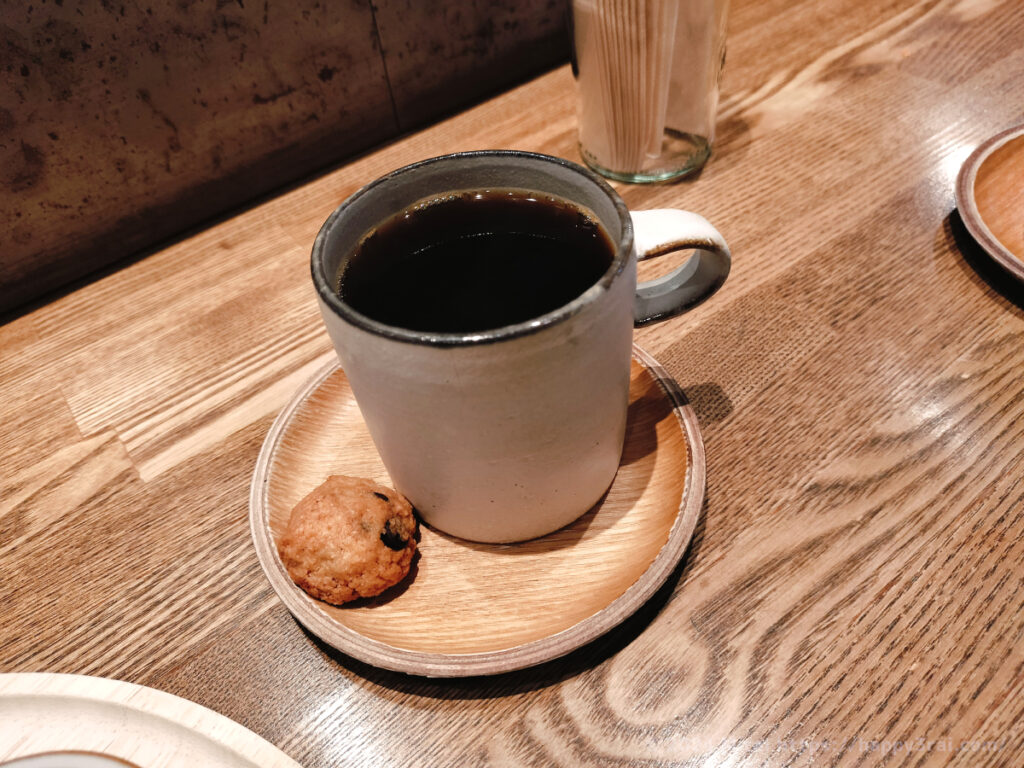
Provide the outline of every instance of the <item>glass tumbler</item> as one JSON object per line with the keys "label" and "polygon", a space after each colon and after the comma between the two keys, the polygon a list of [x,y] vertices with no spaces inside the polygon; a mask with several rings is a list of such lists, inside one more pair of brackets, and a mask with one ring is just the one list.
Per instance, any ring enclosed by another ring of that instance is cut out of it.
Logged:
{"label": "glass tumbler", "polygon": [[577,79],[579,144],[583,159],[591,168],[609,178],[629,182],[653,182],[678,178],[701,168],[710,154],[714,133],[720,76],[725,54],[725,32],[728,0],[572,0],[572,16],[575,74]]}

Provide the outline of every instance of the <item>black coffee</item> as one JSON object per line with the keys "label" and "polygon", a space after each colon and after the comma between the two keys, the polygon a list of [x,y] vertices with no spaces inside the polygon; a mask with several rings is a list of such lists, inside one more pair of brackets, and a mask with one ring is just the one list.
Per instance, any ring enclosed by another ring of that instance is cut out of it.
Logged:
{"label": "black coffee", "polygon": [[336,288],[341,298],[357,311],[382,323],[418,331],[462,333],[486,330],[526,321],[569,303],[597,282],[613,261],[614,247],[608,235],[589,213],[562,199],[519,190],[488,190],[451,193],[417,203],[382,223],[362,241],[339,276]]}

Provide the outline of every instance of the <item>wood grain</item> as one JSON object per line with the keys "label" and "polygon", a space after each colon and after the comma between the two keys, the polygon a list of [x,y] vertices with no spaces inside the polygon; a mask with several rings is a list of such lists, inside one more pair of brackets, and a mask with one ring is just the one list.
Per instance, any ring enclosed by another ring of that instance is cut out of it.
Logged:
{"label": "wood grain", "polygon": [[[328,212],[360,185],[405,163],[460,149],[515,146],[576,159],[573,80],[568,66],[377,150],[0,326],[0,671],[86,672],[146,684],[187,698],[239,721],[305,766],[739,766],[1017,766],[1024,757],[1024,292],[969,236],[954,208],[954,181],[964,160],[985,139],[1020,122],[1019,85],[1024,77],[1024,9],[1014,0],[736,2],[732,3],[717,144],[700,178],[677,185],[617,187],[632,208],[679,206],[700,212],[719,228],[733,251],[733,269],[723,289],[693,312],[637,332],[636,339],[679,381],[700,421],[707,457],[707,496],[690,550],[671,584],[622,627],[556,662],[497,677],[432,682],[377,670],[334,651],[300,628],[268,585],[249,539],[246,504],[254,463],[274,416],[304,380],[331,358],[307,275],[309,246]],[[644,277],[674,265],[667,257],[640,267]]]}

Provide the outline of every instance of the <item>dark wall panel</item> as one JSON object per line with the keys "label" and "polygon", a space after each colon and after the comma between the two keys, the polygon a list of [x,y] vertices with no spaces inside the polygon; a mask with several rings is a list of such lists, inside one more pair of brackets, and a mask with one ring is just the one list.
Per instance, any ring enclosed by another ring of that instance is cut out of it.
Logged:
{"label": "dark wall panel", "polygon": [[567,59],[564,0],[447,0],[438,3],[397,0],[201,0],[153,1],[0,0],[0,312],[150,247],[204,221]]}
{"label": "dark wall panel", "polygon": [[404,128],[419,125],[564,61],[568,59],[569,39],[565,28],[568,0],[462,0],[443,2],[423,2],[419,0],[377,0],[374,4],[388,72],[400,124]]}

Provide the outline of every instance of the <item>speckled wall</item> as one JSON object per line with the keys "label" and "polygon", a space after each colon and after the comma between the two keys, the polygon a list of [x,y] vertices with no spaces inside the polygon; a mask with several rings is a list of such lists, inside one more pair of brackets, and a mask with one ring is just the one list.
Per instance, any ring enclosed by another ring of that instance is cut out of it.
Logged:
{"label": "speckled wall", "polygon": [[272,189],[302,177],[568,58],[564,0],[445,0],[441,2],[333,0],[329,2],[262,0],[147,2],[0,1],[0,311],[7,310],[78,277],[132,255]]}
{"label": "speckled wall", "polygon": [[396,108],[402,129],[423,124],[445,111],[523,79],[525,74],[569,59],[570,41],[565,26],[570,0],[449,0],[442,2],[415,0],[383,0],[375,4],[376,19],[384,45],[388,75],[394,93]]}

